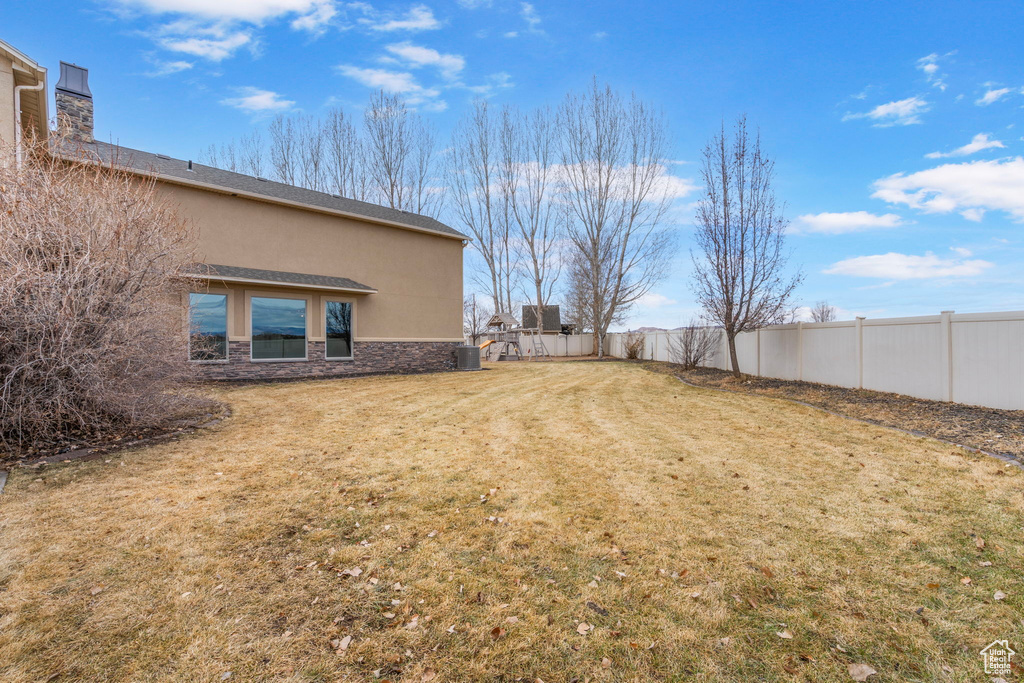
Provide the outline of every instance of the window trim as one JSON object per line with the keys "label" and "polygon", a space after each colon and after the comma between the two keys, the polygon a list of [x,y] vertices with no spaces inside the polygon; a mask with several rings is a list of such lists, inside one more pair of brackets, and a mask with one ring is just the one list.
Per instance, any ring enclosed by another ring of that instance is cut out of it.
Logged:
{"label": "window trim", "polygon": [[[356,302],[354,298],[348,297],[327,296],[321,296],[322,320],[322,327],[324,343],[324,361],[355,361],[354,348],[356,337]],[[328,302],[348,303],[351,307],[351,333],[350,344],[351,354],[346,357],[327,356],[327,314]]]}
{"label": "window trim", "polygon": [[[249,344],[250,348],[249,361],[255,363],[307,362],[309,358],[309,343],[311,339],[310,328],[310,311],[312,307],[312,297],[308,295],[297,296],[291,293],[280,293],[256,291],[246,291],[246,308]],[[300,358],[270,358],[258,359],[253,357],[253,327],[252,298],[270,298],[303,301],[305,305],[305,333],[304,356]]]}
{"label": "window trim", "polygon": [[[231,336],[230,331],[232,308],[232,299],[230,290],[223,288],[209,288],[205,291],[195,291],[189,290],[185,295],[186,350],[186,357],[189,363],[200,364],[226,364],[230,362],[230,352]],[[191,349],[191,294],[207,295],[205,294],[223,295],[225,299],[225,357],[221,359],[215,359],[201,360],[192,358]]]}

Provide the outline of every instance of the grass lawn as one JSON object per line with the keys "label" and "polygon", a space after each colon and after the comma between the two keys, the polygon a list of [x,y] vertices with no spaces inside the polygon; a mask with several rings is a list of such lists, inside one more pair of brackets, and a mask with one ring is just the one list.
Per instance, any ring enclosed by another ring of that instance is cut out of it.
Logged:
{"label": "grass lawn", "polygon": [[831,416],[780,400],[691,389],[672,378],[625,363],[494,364],[486,372],[280,384],[215,390],[235,415],[217,427],[181,440],[90,461],[15,471],[0,499],[0,679],[7,681],[251,681],[440,681],[851,680],[849,664],[866,664],[878,672],[868,681],[986,681],[978,651],[997,637],[1024,652],[1024,472],[949,446]]}

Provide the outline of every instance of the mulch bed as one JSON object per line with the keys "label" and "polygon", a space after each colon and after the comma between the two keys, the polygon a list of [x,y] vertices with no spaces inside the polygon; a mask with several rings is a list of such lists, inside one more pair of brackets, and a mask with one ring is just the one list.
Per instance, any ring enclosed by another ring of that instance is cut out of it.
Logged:
{"label": "mulch bed", "polygon": [[170,439],[215,425],[231,415],[227,405],[217,403],[210,411],[175,420],[162,425],[129,430],[124,432],[73,436],[41,447],[19,452],[8,452],[0,450],[0,470],[10,469],[14,467],[38,467],[42,465],[81,459],[89,460],[98,458],[115,451]]}
{"label": "mulch bed", "polygon": [[684,371],[681,366],[664,362],[644,361],[643,365],[653,371],[675,375],[694,385],[800,401],[832,412],[886,426],[915,432],[1011,458],[1024,463],[1024,411],[1004,410],[920,399],[898,394],[861,390],[804,382],[746,376],[738,380],[726,371],[708,368]]}

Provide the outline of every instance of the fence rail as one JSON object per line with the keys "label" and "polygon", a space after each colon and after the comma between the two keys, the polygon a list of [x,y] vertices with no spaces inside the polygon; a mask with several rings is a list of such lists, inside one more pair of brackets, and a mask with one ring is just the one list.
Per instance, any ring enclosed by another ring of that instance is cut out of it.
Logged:
{"label": "fence rail", "polygon": [[[752,375],[898,393],[913,397],[1024,411],[1024,311],[959,314],[947,310],[938,315],[913,317],[779,325],[744,333],[737,338],[737,353],[740,370]],[[591,354],[593,339],[592,334],[576,335],[544,335],[545,345],[552,356],[582,356]],[[680,332],[648,332],[643,358],[671,362],[671,340],[679,337]],[[729,370],[730,364],[724,333],[716,329],[719,339],[706,366]],[[606,354],[624,358],[624,333],[611,333],[605,339]]]}

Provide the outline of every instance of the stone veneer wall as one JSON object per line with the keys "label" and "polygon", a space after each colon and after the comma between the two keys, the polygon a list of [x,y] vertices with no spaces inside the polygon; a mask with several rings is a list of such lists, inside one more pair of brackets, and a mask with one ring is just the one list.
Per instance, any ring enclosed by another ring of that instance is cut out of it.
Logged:
{"label": "stone veneer wall", "polygon": [[70,137],[74,140],[86,143],[94,142],[93,132],[94,128],[94,122],[93,103],[91,99],[74,95],[57,90],[55,96],[58,113],[58,126],[67,127]]}
{"label": "stone veneer wall", "polygon": [[354,342],[354,360],[324,360],[325,342],[308,342],[307,361],[251,362],[250,357],[250,343],[246,341],[231,341],[229,345],[228,361],[196,364],[201,377],[210,380],[260,380],[337,377],[372,374],[404,374],[454,370],[456,366],[457,348],[461,342]]}

